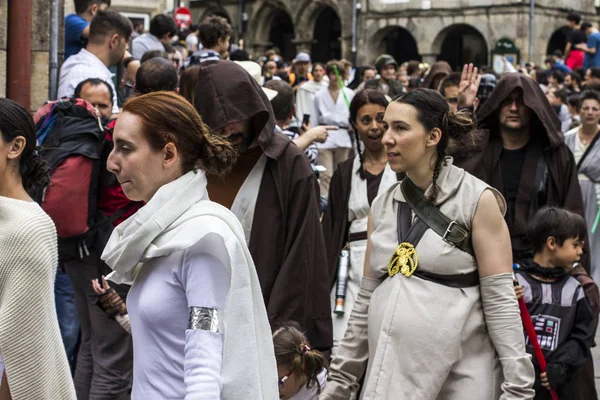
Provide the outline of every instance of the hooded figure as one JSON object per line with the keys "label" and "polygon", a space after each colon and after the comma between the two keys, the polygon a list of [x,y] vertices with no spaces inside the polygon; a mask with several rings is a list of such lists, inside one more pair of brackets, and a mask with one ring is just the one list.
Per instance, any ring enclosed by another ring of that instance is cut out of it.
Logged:
{"label": "hooded figure", "polygon": [[332,325],[329,298],[329,281],[324,240],[319,221],[319,189],[311,167],[303,152],[285,136],[275,132],[275,120],[270,103],[258,84],[243,68],[230,61],[213,61],[201,64],[196,89],[195,106],[205,123],[216,133],[228,137],[240,152],[237,164],[225,178],[209,181],[208,190],[210,199],[229,208],[241,220],[252,257],[255,263],[271,326],[294,320],[301,325],[313,347],[326,352],[332,347]]}
{"label": "hooded figure", "polygon": [[448,63],[444,61],[438,61],[434,63],[429,73],[426,77],[421,87],[431,89],[438,90],[440,84],[442,80],[453,72],[452,69]]}
{"label": "hooded figure", "polygon": [[[508,73],[499,82],[477,115],[478,124],[482,129],[482,151],[478,169],[473,173],[501,192],[507,201],[508,207],[506,218],[511,237],[514,262],[531,259],[534,254],[526,235],[527,224],[530,218],[543,206],[554,206],[564,208],[584,216],[583,202],[577,176],[577,170],[572,153],[565,144],[557,116],[537,83],[530,78],[518,73]],[[510,130],[507,124],[518,122],[524,127],[528,127],[530,137],[520,149],[505,149],[506,143],[501,134],[501,129]],[[589,273],[589,263],[585,254],[581,262]],[[510,107],[510,113],[501,116],[506,107]],[[523,104],[523,115],[519,115],[519,108]]]}

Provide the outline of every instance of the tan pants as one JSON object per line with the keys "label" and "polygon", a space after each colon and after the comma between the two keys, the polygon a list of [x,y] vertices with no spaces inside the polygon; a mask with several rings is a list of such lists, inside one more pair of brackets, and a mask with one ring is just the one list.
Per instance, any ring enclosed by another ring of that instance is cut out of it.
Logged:
{"label": "tan pants", "polygon": [[320,191],[321,196],[328,196],[329,189],[331,178],[338,164],[348,159],[350,148],[337,148],[335,149],[319,149],[318,160],[318,164],[326,168],[326,171],[319,173]]}

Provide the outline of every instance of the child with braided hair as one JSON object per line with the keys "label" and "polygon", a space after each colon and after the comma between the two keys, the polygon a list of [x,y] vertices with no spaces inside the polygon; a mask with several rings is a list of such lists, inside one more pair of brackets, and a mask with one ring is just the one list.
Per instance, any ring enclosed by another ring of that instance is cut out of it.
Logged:
{"label": "child with braided hair", "polygon": [[321,352],[312,349],[305,336],[301,331],[297,323],[289,323],[276,330],[273,335],[273,340],[278,373],[278,379],[280,399],[289,400],[316,400],[324,387],[327,375],[326,361]]}

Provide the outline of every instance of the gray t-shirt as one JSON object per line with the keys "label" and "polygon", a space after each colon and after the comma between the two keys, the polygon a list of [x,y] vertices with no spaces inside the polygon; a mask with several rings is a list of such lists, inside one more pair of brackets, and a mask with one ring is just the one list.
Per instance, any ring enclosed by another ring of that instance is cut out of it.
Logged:
{"label": "gray t-shirt", "polygon": [[132,43],[132,56],[140,61],[145,52],[154,50],[165,51],[165,47],[159,40],[157,37],[149,33],[145,33],[136,38]]}

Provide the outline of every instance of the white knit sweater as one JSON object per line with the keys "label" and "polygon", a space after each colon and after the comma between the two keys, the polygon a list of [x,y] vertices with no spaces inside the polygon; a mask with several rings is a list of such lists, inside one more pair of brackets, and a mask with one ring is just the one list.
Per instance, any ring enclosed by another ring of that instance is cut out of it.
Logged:
{"label": "white knit sweater", "polygon": [[4,361],[12,400],[50,399],[65,400],[75,399],[75,392],[61,338],[56,314],[53,288],[57,265],[57,243],[55,225],[36,203],[22,201],[0,196],[0,353]]}

